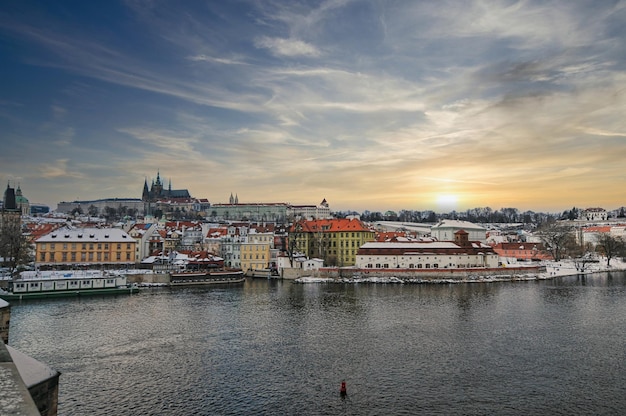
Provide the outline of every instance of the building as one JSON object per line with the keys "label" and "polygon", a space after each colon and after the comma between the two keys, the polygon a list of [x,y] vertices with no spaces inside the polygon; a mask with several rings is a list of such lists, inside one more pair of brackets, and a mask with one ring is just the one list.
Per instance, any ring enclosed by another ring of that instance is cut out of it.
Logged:
{"label": "building", "polygon": [[462,230],[455,232],[455,241],[409,241],[397,242],[393,241],[381,242],[367,242],[358,251],[355,266],[362,269],[451,269],[484,268],[497,268],[499,264],[499,257],[490,246],[478,241],[469,241],[467,232]]}
{"label": "building", "polygon": [[605,209],[601,208],[588,208],[583,210],[580,215],[580,219],[588,221],[606,221],[608,218],[608,213]]}
{"label": "building", "polygon": [[247,241],[240,244],[241,265],[241,269],[246,272],[251,271],[269,269],[271,257],[270,248],[270,244],[266,242],[253,242]]}
{"label": "building", "polygon": [[134,266],[136,253],[136,240],[123,230],[114,228],[74,228],[64,227],[43,236],[35,240],[35,265],[40,268],[68,268],[83,267],[126,268]]}
{"label": "building", "polygon": [[351,266],[355,264],[358,249],[365,243],[375,239],[375,232],[367,227],[364,223],[357,219],[324,219],[320,220],[302,220],[293,224],[290,230],[288,239],[291,253],[300,252],[311,258],[321,258],[327,266]]}
{"label": "building", "polygon": [[288,216],[296,220],[304,219],[308,220],[323,219],[327,219],[331,218],[330,210],[328,202],[324,199],[319,205],[291,205],[288,210],[287,213]]}
{"label": "building", "polygon": [[226,204],[212,204],[207,215],[211,221],[249,221],[282,223],[287,221],[289,205],[285,203],[240,203],[234,202]]}
{"label": "building", "polygon": [[142,193],[142,201],[153,203],[163,199],[189,199],[192,198],[187,189],[172,190],[171,180],[169,181],[169,185],[167,189],[165,189],[160,177],[160,172],[157,172],[156,180],[152,181],[150,188],[148,188],[147,178],[145,181]]}
{"label": "building", "polygon": [[171,218],[176,216],[181,217],[186,217],[190,215],[197,203],[191,196],[187,189],[183,189],[173,190],[171,181],[170,179],[168,189],[164,189],[164,185],[160,177],[160,172],[157,172],[156,180],[152,181],[150,188],[148,188],[147,178],[145,181],[142,192],[142,200],[144,204],[144,212],[148,215],[155,215],[159,217],[165,215]]}
{"label": "building", "polygon": [[487,230],[480,226],[466,221],[445,219],[431,227],[431,236],[438,241],[454,241],[456,232],[462,230],[468,233],[470,241],[479,241],[485,243],[487,238]]}
{"label": "building", "polygon": [[533,261],[548,260],[553,260],[552,256],[546,252],[542,244],[541,243],[521,242],[501,242],[492,246],[495,252],[503,259],[518,261],[525,261],[529,260]]}

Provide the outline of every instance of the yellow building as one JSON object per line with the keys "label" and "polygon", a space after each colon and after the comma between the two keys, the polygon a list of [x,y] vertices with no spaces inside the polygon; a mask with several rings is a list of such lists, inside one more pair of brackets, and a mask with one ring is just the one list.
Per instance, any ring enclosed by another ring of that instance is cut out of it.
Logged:
{"label": "yellow building", "polygon": [[135,264],[136,240],[121,229],[73,228],[61,228],[39,238],[35,242],[35,265],[40,268],[53,267],[65,268],[70,267],[100,266],[109,267],[128,267]]}
{"label": "yellow building", "polygon": [[355,264],[358,250],[364,243],[375,240],[375,232],[367,227],[358,219],[324,219],[310,221],[304,220],[296,222],[291,228],[289,234],[289,242],[290,250],[302,253],[311,258],[318,258],[323,259],[326,266],[351,266]]}
{"label": "yellow building", "polygon": [[249,271],[266,269],[270,267],[270,244],[267,242],[246,242],[241,244],[241,269],[245,272]]}

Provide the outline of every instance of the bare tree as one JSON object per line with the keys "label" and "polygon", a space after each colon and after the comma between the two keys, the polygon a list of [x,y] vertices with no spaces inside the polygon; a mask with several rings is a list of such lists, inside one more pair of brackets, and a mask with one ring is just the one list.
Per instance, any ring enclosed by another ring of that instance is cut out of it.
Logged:
{"label": "bare tree", "polygon": [[560,261],[567,250],[575,241],[573,234],[574,227],[555,222],[551,222],[544,225],[538,232],[538,234],[545,248],[551,254],[555,261]]}
{"label": "bare tree", "polygon": [[32,261],[32,253],[30,244],[27,238],[22,232],[20,217],[16,216],[6,215],[2,211],[0,222],[0,256],[2,259],[2,265],[8,268],[12,277],[15,274],[19,267],[27,264]]}
{"label": "bare tree", "polygon": [[619,255],[623,251],[624,247],[624,240],[618,237],[613,236],[608,232],[599,234],[597,248],[607,259],[607,267],[610,266],[611,259]]}

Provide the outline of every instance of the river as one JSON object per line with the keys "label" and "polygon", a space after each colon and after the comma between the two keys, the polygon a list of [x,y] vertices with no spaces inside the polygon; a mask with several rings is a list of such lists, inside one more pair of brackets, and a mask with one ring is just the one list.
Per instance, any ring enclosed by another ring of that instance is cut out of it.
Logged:
{"label": "river", "polygon": [[[461,284],[344,284],[322,283],[299,284],[288,281],[256,279],[236,287],[149,288],[136,295],[18,302],[12,308],[10,342],[12,346],[60,371],[59,415],[499,415],[558,414],[617,415],[626,413],[626,272],[616,272],[541,281]],[[347,385],[347,397],[340,397],[339,386],[344,379]]]}

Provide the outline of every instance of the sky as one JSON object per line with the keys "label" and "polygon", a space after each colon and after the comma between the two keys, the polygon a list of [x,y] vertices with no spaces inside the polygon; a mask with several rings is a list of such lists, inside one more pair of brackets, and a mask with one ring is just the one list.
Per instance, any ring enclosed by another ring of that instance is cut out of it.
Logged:
{"label": "sky", "polygon": [[174,189],[188,189],[192,196],[220,204],[237,194],[240,203],[277,202],[318,205],[325,198],[333,211],[431,210],[438,212],[484,207],[554,212],[577,208],[601,207],[610,210],[626,205],[626,1],[396,1],[374,0],[284,1],[276,0],[190,1],[130,0],[85,1],[5,0],[0,5],[0,181],[19,187],[30,201],[56,207],[58,202],[107,198],[140,198],[143,185],[159,176]]}

